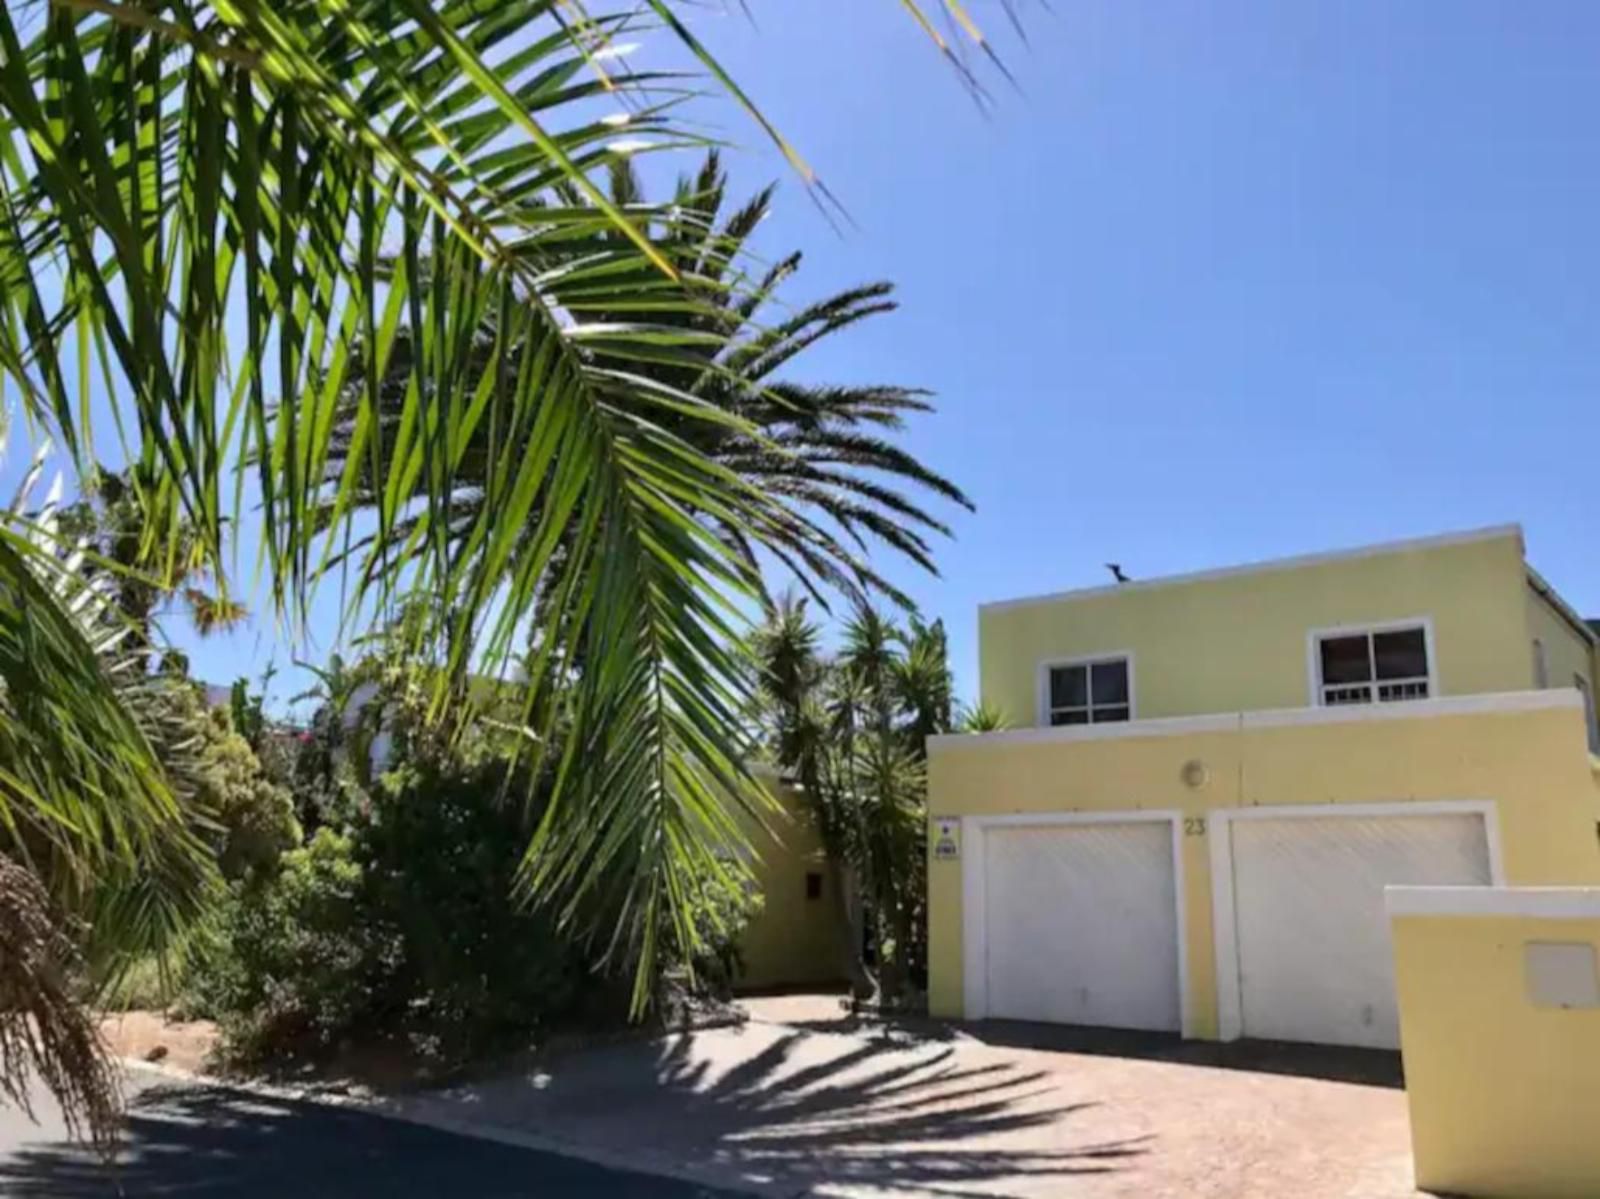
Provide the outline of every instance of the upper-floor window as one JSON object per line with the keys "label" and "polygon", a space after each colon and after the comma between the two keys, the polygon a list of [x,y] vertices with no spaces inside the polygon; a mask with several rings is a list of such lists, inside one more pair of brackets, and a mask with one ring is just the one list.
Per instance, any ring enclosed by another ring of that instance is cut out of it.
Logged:
{"label": "upper-floor window", "polygon": [[1341,630],[1316,636],[1316,657],[1319,673],[1316,700],[1327,706],[1429,698],[1432,688],[1428,640],[1423,624],[1367,630]]}
{"label": "upper-floor window", "polygon": [[1132,711],[1130,662],[1125,656],[1067,663],[1047,664],[1043,684],[1042,720],[1050,726],[1057,726],[1129,721]]}

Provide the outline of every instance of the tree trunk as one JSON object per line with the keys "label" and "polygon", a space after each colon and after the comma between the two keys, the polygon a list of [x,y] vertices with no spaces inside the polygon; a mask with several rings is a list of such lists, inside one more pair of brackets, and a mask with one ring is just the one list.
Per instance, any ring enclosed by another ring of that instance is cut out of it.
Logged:
{"label": "tree trunk", "polygon": [[878,983],[865,961],[863,950],[864,937],[861,900],[853,872],[846,869],[834,854],[827,854],[827,862],[830,881],[838,898],[838,931],[844,943],[841,947],[843,960],[849,972],[852,996],[858,1000],[874,1001],[878,994]]}
{"label": "tree trunk", "polygon": [[912,949],[912,920],[909,908],[904,902],[896,902],[887,917],[894,945],[893,959],[880,962],[879,977],[882,990],[880,1002],[886,1005],[898,1005],[904,1002],[910,989],[910,964]]}

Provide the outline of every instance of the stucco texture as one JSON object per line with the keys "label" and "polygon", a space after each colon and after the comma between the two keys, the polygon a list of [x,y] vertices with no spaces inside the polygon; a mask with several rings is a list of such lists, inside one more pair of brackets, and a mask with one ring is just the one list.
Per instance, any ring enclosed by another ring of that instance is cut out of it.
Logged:
{"label": "stucco texture", "polygon": [[1438,695],[1524,691],[1532,682],[1522,538],[1513,528],[1490,535],[1418,548],[1252,570],[1208,579],[1137,584],[1064,599],[986,606],[979,613],[980,694],[1018,726],[1036,721],[1040,662],[1126,652],[1133,657],[1135,719],[1300,707],[1311,702],[1308,635],[1311,630],[1424,619],[1432,628]]}
{"label": "stucco texture", "polygon": [[[743,991],[832,984],[848,978],[840,929],[840,897],[835,892],[818,835],[800,792],[769,779],[769,789],[779,803],[761,827],[750,821],[746,829],[754,855],[752,867],[762,904],[738,941],[741,967],[735,985]],[[807,875],[820,875],[821,895],[808,898]]]}
{"label": "stucco texture", "polygon": [[1524,947],[1530,942],[1584,942],[1600,953],[1600,918],[1568,919],[1476,915],[1395,916],[1392,927],[1417,1186],[1426,1190],[1476,1196],[1528,1199],[1589,1199],[1600,1194],[1600,1137],[1596,1136],[1596,1112],[1600,1110],[1600,1008],[1569,1010],[1534,1007],[1524,977]]}

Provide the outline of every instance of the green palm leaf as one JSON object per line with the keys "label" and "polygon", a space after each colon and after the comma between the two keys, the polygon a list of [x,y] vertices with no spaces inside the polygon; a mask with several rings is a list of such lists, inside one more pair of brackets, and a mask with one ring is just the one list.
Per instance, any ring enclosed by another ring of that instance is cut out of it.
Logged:
{"label": "green palm leaf", "polygon": [[[883,309],[882,292],[865,291],[740,340],[757,306],[793,267],[749,281],[737,259],[765,201],[716,227],[719,172],[709,165],[702,213],[671,221],[593,179],[618,164],[617,122],[591,102],[613,94],[630,139],[688,144],[674,114],[688,87],[667,77],[602,74],[606,45],[658,21],[748,107],[752,106],[665,2],[598,16],[567,0],[66,0],[44,8],[0,8],[0,369],[34,424],[58,437],[85,478],[107,433],[92,426],[91,383],[100,384],[148,521],[134,566],[170,583],[182,565],[217,581],[216,610],[229,611],[227,565],[245,529],[278,611],[298,629],[317,581],[334,570],[348,586],[348,620],[365,620],[419,591],[436,617],[415,633],[446,661],[434,705],[444,715],[470,667],[496,669],[533,647],[527,714],[535,734],[559,718],[567,728],[556,800],[528,855],[529,885],[577,922],[603,911],[618,954],[638,964],[642,1003],[663,935],[692,950],[694,890],[726,880],[732,803],[759,803],[745,776],[739,718],[750,698],[737,643],[741,605],[761,592],[753,559],[763,545],[826,585],[888,587],[810,512],[731,467],[731,456],[778,450],[769,414],[793,405],[761,378],[817,337]],[[8,785],[10,818],[81,855],[161,863],[174,804],[144,742],[69,626],[23,603],[30,576],[17,547],[0,569],[11,590],[0,613],[0,676],[27,729],[60,726]],[[926,485],[934,476],[847,434],[856,423],[884,424],[912,402],[879,390],[791,425],[790,440],[813,428],[828,462],[796,482],[852,536],[871,534],[924,561],[918,536],[884,533],[909,501],[846,482],[836,467],[884,469]],[[148,893],[125,918],[160,923]]]}

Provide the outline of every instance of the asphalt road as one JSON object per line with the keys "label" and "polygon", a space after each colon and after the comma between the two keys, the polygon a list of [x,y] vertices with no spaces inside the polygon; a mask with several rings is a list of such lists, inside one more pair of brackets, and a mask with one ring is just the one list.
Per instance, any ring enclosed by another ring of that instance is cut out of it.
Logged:
{"label": "asphalt road", "polygon": [[150,1197],[265,1199],[484,1197],[490,1199],[576,1195],[612,1199],[726,1199],[727,1193],[648,1175],[609,1170],[579,1160],[453,1135],[364,1113],[257,1097],[228,1089],[163,1082],[147,1077],[129,1081],[128,1133],[116,1164],[103,1164],[90,1151],[67,1142],[56,1107],[42,1093],[35,1102],[38,1125],[11,1107],[0,1107],[0,1194],[10,1199],[143,1199]]}

